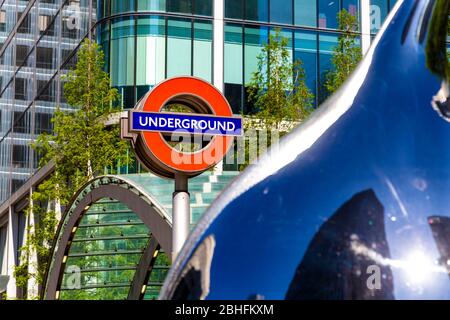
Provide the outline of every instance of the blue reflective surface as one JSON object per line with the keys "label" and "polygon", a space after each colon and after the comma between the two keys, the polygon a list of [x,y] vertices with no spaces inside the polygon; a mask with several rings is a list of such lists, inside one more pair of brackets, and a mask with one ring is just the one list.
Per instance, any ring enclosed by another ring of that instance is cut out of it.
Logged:
{"label": "blue reflective surface", "polygon": [[[441,79],[431,74],[425,64],[425,42],[419,43],[417,32],[428,1],[417,1],[417,7],[413,10],[414,1],[401,0],[362,63],[344,88],[327,101],[312,118],[283,140],[279,150],[263,159],[260,164],[245,171],[213,204],[184,248],[166,281],[162,298],[198,298],[198,287],[202,287],[204,299],[248,299],[257,296],[271,299],[450,299],[450,279],[447,265],[450,261],[450,124],[431,105],[432,98],[441,89]],[[196,272],[209,282],[183,281],[188,267],[192,265],[192,255],[205,239],[214,242],[209,265],[204,263]]]}

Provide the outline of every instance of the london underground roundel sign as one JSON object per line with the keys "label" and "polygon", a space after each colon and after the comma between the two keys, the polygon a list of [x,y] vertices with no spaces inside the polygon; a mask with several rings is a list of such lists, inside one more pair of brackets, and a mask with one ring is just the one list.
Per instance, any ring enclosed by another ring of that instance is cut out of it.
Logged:
{"label": "london underground roundel sign", "polygon": [[[195,176],[207,170],[222,160],[232,145],[234,136],[240,136],[243,132],[241,117],[233,117],[231,109],[225,97],[212,85],[200,79],[191,77],[177,77],[162,82],[155,87],[141,99],[133,110],[129,112],[128,120],[121,120],[122,138],[131,139],[137,156],[142,163],[155,173],[163,177],[174,178],[175,174],[182,173],[188,176]],[[185,141],[189,140],[200,141],[201,149],[194,152],[183,151],[176,148],[169,141],[170,136]],[[187,113],[166,112],[162,109],[169,105],[181,105],[193,112]]]}

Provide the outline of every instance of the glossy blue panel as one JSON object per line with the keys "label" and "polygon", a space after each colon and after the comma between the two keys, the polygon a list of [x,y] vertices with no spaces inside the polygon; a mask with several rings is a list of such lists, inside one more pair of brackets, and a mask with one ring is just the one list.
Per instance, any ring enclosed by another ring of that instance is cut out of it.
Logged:
{"label": "glossy blue panel", "polygon": [[425,43],[419,40],[422,17],[430,0],[399,1],[400,5],[396,7],[363,62],[342,89],[327,101],[311,118],[283,140],[279,150],[263,158],[260,163],[246,170],[214,203],[188,241],[167,280],[162,298],[250,299],[256,296],[273,299],[450,299],[450,280],[448,263],[450,259],[450,124],[430,103],[441,88],[441,80],[427,69],[425,61]]}

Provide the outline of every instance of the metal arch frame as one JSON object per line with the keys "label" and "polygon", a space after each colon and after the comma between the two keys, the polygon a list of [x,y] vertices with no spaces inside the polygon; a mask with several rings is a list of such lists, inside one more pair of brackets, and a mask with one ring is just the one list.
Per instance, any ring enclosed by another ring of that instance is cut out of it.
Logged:
{"label": "metal arch frame", "polygon": [[133,278],[130,289],[128,295],[128,300],[142,300],[145,294],[143,287],[147,285],[150,274],[152,270],[157,257],[157,253],[161,247],[155,237],[151,236],[147,246],[142,255]]}
{"label": "metal arch frame", "polygon": [[[140,219],[150,228],[152,235],[148,246],[143,255],[149,254],[153,257],[154,252],[160,246],[167,252],[171,252],[172,248],[172,230],[171,219],[159,203],[153,199],[154,198],[130,181],[121,177],[113,176],[103,176],[95,179],[89,182],[74,196],[63,217],[58,228],[52,248],[51,261],[48,266],[43,295],[44,300],[52,300],[56,298],[56,294],[60,287],[63,276],[64,264],[65,266],[64,258],[69,251],[74,233],[79,223],[87,211],[86,208],[103,198],[111,198],[127,205],[130,210],[137,214]],[[154,259],[142,257],[138,265],[148,271]],[[148,272],[144,272],[144,277],[135,276],[131,288],[137,287],[141,288],[143,284],[137,282],[144,282]],[[84,195],[85,189],[91,186],[95,188]],[[96,187],[96,182],[102,182],[106,178],[106,184],[100,184]],[[81,195],[82,200],[78,200]],[[155,248],[150,252],[151,248]]]}

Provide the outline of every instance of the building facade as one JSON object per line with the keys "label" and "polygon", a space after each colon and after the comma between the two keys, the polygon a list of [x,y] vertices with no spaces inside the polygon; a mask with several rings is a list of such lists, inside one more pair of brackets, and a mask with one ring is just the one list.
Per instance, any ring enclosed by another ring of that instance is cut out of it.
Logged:
{"label": "building facade", "polygon": [[106,58],[106,69],[110,72],[112,84],[121,94],[120,104],[126,109],[131,108],[152,86],[168,77],[183,75],[197,76],[211,82],[223,91],[237,114],[249,112],[246,94],[246,87],[257,64],[256,58],[271,32],[280,27],[283,35],[289,39],[289,47],[293,61],[299,59],[303,62],[308,86],[315,96],[315,106],[323,99],[322,86],[325,72],[331,67],[331,54],[339,35],[336,16],[339,10],[344,9],[357,16],[359,21],[360,45],[365,51],[395,0],[342,0],[338,1],[320,0],[247,1],[239,0],[103,0],[40,0],[28,1],[4,0],[0,7],[0,66],[1,70],[0,101],[0,202],[4,201],[22,185],[37,168],[38,160],[30,145],[38,134],[52,131],[51,117],[56,106],[66,107],[63,92],[63,74],[74,65],[74,53],[85,36],[97,39],[104,49]]}
{"label": "building facade", "polygon": [[[112,85],[118,89],[121,96],[119,103],[125,109],[133,108],[136,103],[151,87],[170,76],[192,75],[207,80],[224,92],[236,114],[250,112],[246,94],[246,87],[257,64],[257,58],[269,36],[276,28],[280,28],[283,36],[288,38],[291,59],[303,61],[307,85],[314,94],[316,106],[324,99],[321,87],[325,74],[331,67],[331,55],[339,35],[336,15],[343,8],[358,17],[359,44],[363,53],[367,50],[373,37],[396,1],[389,0],[167,0],[5,0],[0,2],[0,155],[0,205],[7,206],[12,200],[11,196],[33,178],[38,166],[38,158],[30,145],[40,133],[52,131],[51,117],[57,107],[68,108],[63,95],[64,74],[75,65],[76,51],[83,39],[89,37],[98,41],[104,49],[106,61],[105,69],[110,73]],[[23,241],[26,223],[21,208],[13,210],[11,205],[7,214],[0,212],[0,274],[11,275],[11,260],[17,263],[19,259],[18,249]]]}
{"label": "building facade", "polygon": [[57,106],[66,107],[62,90],[61,76],[73,66],[73,58],[75,50],[83,38],[87,37],[95,24],[96,18],[94,2],[87,0],[66,1],[58,0],[25,1],[5,0],[0,5],[0,41],[2,45],[0,52],[1,83],[0,98],[0,202],[4,201],[26,181],[37,168],[37,157],[29,146],[38,134],[52,131],[51,118]]}

